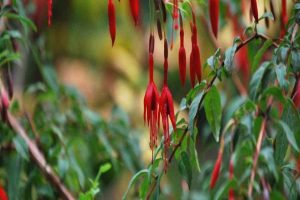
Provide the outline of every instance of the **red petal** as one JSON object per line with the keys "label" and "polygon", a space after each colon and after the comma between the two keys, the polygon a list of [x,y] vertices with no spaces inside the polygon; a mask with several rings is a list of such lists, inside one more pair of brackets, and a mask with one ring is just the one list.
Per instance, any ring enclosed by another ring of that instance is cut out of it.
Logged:
{"label": "red petal", "polygon": [[115,9],[114,4],[112,0],[108,0],[108,14],[109,24],[110,34],[112,43],[112,47],[114,45],[116,34],[116,22]]}
{"label": "red petal", "polygon": [[258,16],[257,1],[255,0],[251,0],[251,10],[256,22],[258,22]]}
{"label": "red petal", "polygon": [[223,155],[222,152],[219,152],[218,155],[218,157],[215,164],[212,174],[210,184],[210,189],[213,189],[219,176],[220,168],[221,168],[222,156]]}
{"label": "red petal", "polygon": [[219,0],[210,0],[209,4],[210,14],[210,18],[211,22],[212,30],[216,38],[217,38],[218,30],[219,11]]}
{"label": "red petal", "polygon": [[178,55],[179,61],[179,68],[181,84],[183,85],[185,84],[186,74],[186,52],[184,46],[181,46],[179,50],[179,57]]}

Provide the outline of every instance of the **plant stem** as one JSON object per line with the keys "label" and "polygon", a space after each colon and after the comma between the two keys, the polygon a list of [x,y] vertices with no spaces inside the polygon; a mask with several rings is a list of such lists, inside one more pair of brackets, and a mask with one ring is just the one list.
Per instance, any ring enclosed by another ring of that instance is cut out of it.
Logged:
{"label": "plant stem", "polygon": [[257,165],[258,159],[260,152],[262,144],[263,139],[265,134],[266,124],[266,120],[267,122],[266,116],[263,120],[259,135],[258,140],[256,145],[256,149],[253,160],[253,167],[251,171],[249,187],[248,188],[248,198],[250,198],[251,200],[252,195],[254,179],[255,177]]}

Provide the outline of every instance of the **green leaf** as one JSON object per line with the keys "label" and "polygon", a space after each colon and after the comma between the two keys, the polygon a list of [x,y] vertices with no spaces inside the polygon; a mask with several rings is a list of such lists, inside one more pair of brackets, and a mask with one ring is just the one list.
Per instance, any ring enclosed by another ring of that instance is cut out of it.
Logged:
{"label": "green leaf", "polygon": [[20,199],[21,188],[21,179],[23,164],[20,154],[11,154],[13,155],[9,156],[9,159],[7,167],[7,174],[9,178],[8,185],[8,195],[10,200],[16,200]]}
{"label": "green leaf", "polygon": [[237,187],[237,183],[235,179],[231,180],[229,180],[222,184],[221,188],[220,186],[214,197],[214,200],[218,200],[225,199],[228,197],[228,192],[230,188],[234,188]]}
{"label": "green leaf", "polygon": [[28,147],[24,140],[20,136],[16,136],[13,140],[14,146],[15,144],[16,151],[20,154],[22,158],[28,161],[29,159]]}
{"label": "green leaf", "polygon": [[192,174],[192,169],[190,161],[188,156],[186,152],[184,151],[182,152],[181,153],[181,160],[179,162],[179,170],[182,176],[183,176],[187,183],[189,187],[190,188],[191,188]]}
{"label": "green leaf", "polygon": [[299,152],[299,148],[295,138],[294,134],[286,123],[282,121],[279,121],[279,123],[283,129],[289,142],[296,151]]}
{"label": "green leaf", "polygon": [[281,88],[287,90],[288,88],[288,84],[285,78],[287,73],[286,68],[286,66],[282,63],[279,64],[275,66],[275,70],[277,78],[278,81]]}
{"label": "green leaf", "polygon": [[202,91],[193,99],[189,112],[189,123],[188,128],[190,133],[193,135],[194,123],[195,118],[197,114],[199,106],[201,106],[198,104],[200,104],[202,97],[203,99],[204,92]]}
{"label": "green leaf", "polygon": [[222,109],[221,106],[221,98],[219,93],[216,87],[214,86],[213,85],[206,95],[204,101],[204,107],[206,115],[206,117],[208,121],[216,141],[218,142],[219,140],[219,136],[221,124]]}
{"label": "green leaf", "polygon": [[271,63],[265,62],[260,67],[253,75],[250,84],[250,90],[249,95],[252,100],[256,101],[260,92],[262,83],[262,81],[267,70]]}
{"label": "green leaf", "polygon": [[291,51],[291,62],[293,69],[294,72],[299,72],[300,70],[300,50],[299,49]]}
{"label": "green leaf", "polygon": [[237,37],[234,41],[234,42],[233,46],[227,49],[225,53],[225,55],[224,66],[227,72],[231,72],[232,70],[233,63],[235,54],[238,46],[238,42],[240,42],[240,39],[238,38]]}
{"label": "green leaf", "polygon": [[196,147],[196,142],[197,142],[196,140],[198,132],[197,130],[196,134],[195,132],[192,138],[191,136],[191,141],[189,146],[189,150],[191,159],[192,166],[199,172],[201,171],[198,157],[198,153]]}
{"label": "green leaf", "polygon": [[283,94],[283,91],[278,87],[272,86],[274,87],[270,87],[264,90],[262,96],[263,98],[267,98],[269,96],[275,97],[274,98],[282,103],[285,103],[285,98]]}
{"label": "green leaf", "polygon": [[6,13],[4,16],[8,17],[7,18],[19,20],[22,24],[23,23],[29,27],[36,32],[37,30],[37,28],[33,22],[29,19],[25,17],[12,13]]}
{"label": "green leaf", "polygon": [[284,186],[285,192],[286,193],[288,197],[287,199],[297,199],[297,191],[295,177],[293,173],[292,174],[291,170],[285,168],[283,171],[284,182]]}
{"label": "green leaf", "polygon": [[122,198],[122,200],[125,200],[127,197],[128,193],[130,189],[137,180],[139,178],[143,176],[146,176],[146,178],[150,178],[149,170],[148,169],[144,169],[140,171],[135,174],[130,181],[127,189]]}
{"label": "green leaf", "polygon": [[259,49],[254,58],[253,61],[251,69],[252,72],[256,71],[259,66],[260,63],[264,54],[272,44],[272,40],[271,39],[267,39],[269,40],[266,40],[260,49]]}

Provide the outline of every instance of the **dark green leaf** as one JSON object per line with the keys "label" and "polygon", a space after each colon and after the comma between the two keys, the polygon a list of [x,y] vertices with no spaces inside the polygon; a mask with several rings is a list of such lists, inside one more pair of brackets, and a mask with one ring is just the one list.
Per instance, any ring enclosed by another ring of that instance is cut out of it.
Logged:
{"label": "dark green leaf", "polygon": [[204,101],[204,107],[206,115],[206,117],[208,121],[212,131],[214,135],[215,140],[218,142],[219,140],[219,136],[221,124],[222,109],[221,106],[221,98],[219,93],[216,87],[214,86],[213,85],[206,95]]}
{"label": "dark green leaf", "polygon": [[299,148],[296,141],[294,134],[291,130],[289,126],[284,122],[283,121],[279,121],[280,126],[281,126],[284,131],[289,142],[296,151],[299,152]]}
{"label": "dark green leaf", "polygon": [[189,188],[191,187],[192,175],[192,169],[190,161],[188,156],[186,152],[182,151],[184,152],[181,152],[181,160],[179,162],[179,170],[182,176],[183,176],[189,187]]}
{"label": "dark green leaf", "polygon": [[249,95],[252,100],[256,101],[260,92],[262,83],[262,81],[266,72],[266,71],[270,65],[270,63],[264,62],[260,67],[253,75],[250,84],[250,90]]}
{"label": "dark green leaf", "polygon": [[204,92],[202,91],[193,99],[189,112],[189,123],[188,128],[190,133],[193,134],[194,125],[194,121],[197,114],[200,102],[203,97]]}
{"label": "dark green leaf", "polygon": [[258,68],[263,56],[268,49],[272,44],[272,40],[268,39],[270,40],[266,40],[261,48],[259,49],[254,58],[253,61],[251,69],[252,72],[256,71],[257,69]]}
{"label": "dark green leaf", "polygon": [[123,200],[125,200],[127,197],[128,193],[130,189],[137,180],[139,178],[143,176],[145,176],[145,178],[149,178],[150,176],[149,171],[148,169],[144,169],[140,171],[135,174],[130,181],[126,191],[123,196],[122,199]]}
{"label": "dark green leaf", "polygon": [[275,66],[275,70],[277,78],[278,81],[281,88],[286,90],[287,88],[288,90],[288,84],[285,78],[287,73],[286,68],[286,66],[282,63],[279,64]]}

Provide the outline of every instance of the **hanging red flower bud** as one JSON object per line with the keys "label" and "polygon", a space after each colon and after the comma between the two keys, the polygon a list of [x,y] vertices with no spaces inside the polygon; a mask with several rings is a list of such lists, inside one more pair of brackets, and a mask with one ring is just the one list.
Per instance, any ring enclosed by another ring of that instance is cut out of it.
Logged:
{"label": "hanging red flower bud", "polygon": [[51,25],[52,13],[52,2],[53,4],[52,0],[48,0],[48,25],[50,26]]}
{"label": "hanging red flower bud", "polygon": [[[232,180],[234,175],[234,170],[233,161],[234,160],[230,159],[229,170],[229,179]],[[234,200],[235,198],[234,194],[234,190],[231,188],[229,189],[228,198],[230,200]]]}
{"label": "hanging red flower bud", "polygon": [[0,200],[8,200],[8,197],[4,189],[0,186]]}
{"label": "hanging red flower bud", "polygon": [[257,1],[255,0],[251,0],[251,10],[253,15],[255,19],[255,22],[258,23],[258,14]]}
{"label": "hanging red flower bud", "polygon": [[297,84],[296,87],[295,93],[293,97],[293,101],[295,105],[296,108],[299,108],[300,106],[300,81],[299,80],[295,83]]}
{"label": "hanging red flower bud", "polygon": [[192,50],[190,56],[190,76],[192,87],[194,87],[196,78],[197,76],[198,81],[201,82],[202,75],[201,68],[200,50],[198,45],[198,41],[197,37],[198,37],[197,33],[197,29],[195,21],[195,19],[193,16],[194,21],[191,25],[192,33],[191,39],[192,43]]}
{"label": "hanging red flower bud", "polygon": [[219,0],[210,0],[209,3],[210,18],[212,30],[216,38],[217,38],[218,32],[219,13]]}
{"label": "hanging red flower bud", "polygon": [[139,0],[129,0],[130,6],[131,15],[132,15],[135,25],[139,24],[138,23],[139,17]]}
{"label": "hanging red flower bud", "polygon": [[223,152],[221,151],[219,151],[217,159],[212,173],[210,184],[210,189],[213,189],[216,183],[219,176],[219,173],[221,168],[222,160]]}
{"label": "hanging red flower bud", "polygon": [[167,10],[166,9],[164,0],[160,0],[161,4],[161,7],[163,19],[164,23],[166,23],[167,17]]}
{"label": "hanging red flower bud", "polygon": [[108,13],[109,25],[110,35],[112,43],[112,47],[114,45],[116,34],[116,24],[115,7],[113,1],[114,0],[108,0]]}
{"label": "hanging red flower bud", "polygon": [[186,74],[186,53],[184,45],[184,35],[183,22],[181,14],[180,15],[180,45],[178,59],[179,57],[179,73],[182,86],[183,85],[185,84]]}
{"label": "hanging red flower bud", "polygon": [[[173,98],[167,84],[168,72],[168,46],[167,41],[165,38],[164,47],[164,83],[159,102],[159,115],[161,116],[163,129],[164,139],[164,166],[165,170],[166,170],[168,162],[167,157],[167,152],[170,145],[169,121],[169,118],[173,127],[174,131],[176,130],[176,124],[174,111]],[[160,126],[160,120],[157,125]]]}
{"label": "hanging red flower bud", "polygon": [[287,12],[287,7],[286,0],[282,0],[281,3],[282,3],[281,18],[281,31],[280,36],[281,38],[285,35],[286,31],[286,25],[288,21]]}
{"label": "hanging red flower bud", "polygon": [[157,19],[157,28],[159,39],[162,40],[163,38],[162,29],[160,19]]}

